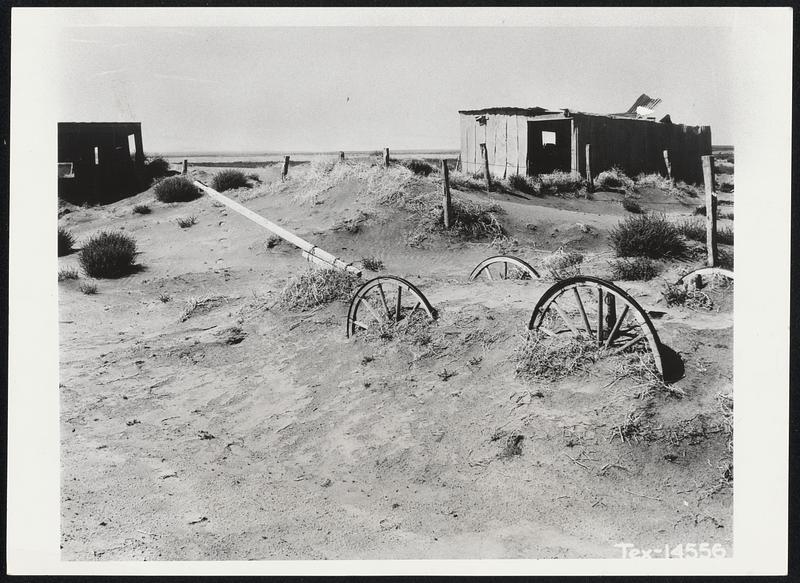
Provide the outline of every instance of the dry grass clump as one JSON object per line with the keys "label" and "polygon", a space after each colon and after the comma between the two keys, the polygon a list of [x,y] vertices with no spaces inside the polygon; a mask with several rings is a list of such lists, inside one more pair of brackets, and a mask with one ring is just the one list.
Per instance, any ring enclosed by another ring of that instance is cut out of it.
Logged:
{"label": "dry grass clump", "polygon": [[524,175],[518,174],[512,174],[506,180],[508,188],[537,196],[541,194],[541,182]]}
{"label": "dry grass clump", "polygon": [[679,221],[676,225],[678,232],[685,237],[690,240],[702,242],[706,242],[706,221],[698,218],[690,218]]}
{"label": "dry grass clump", "polygon": [[58,272],[58,280],[59,282],[67,280],[75,280],[79,278],[78,270],[74,268],[61,268]]}
{"label": "dry grass clump", "polygon": [[648,258],[644,257],[637,257],[632,259],[622,259],[614,260],[609,262],[612,272],[612,280],[633,281],[648,281],[657,275],[658,271],[655,262]]}
{"label": "dry grass clump", "polygon": [[96,283],[86,282],[82,282],[79,286],[79,290],[86,295],[95,295],[98,290]]}
{"label": "dry grass clump", "polygon": [[364,268],[371,271],[376,272],[382,271],[384,269],[384,265],[383,261],[373,256],[368,257],[362,257],[362,264]]}
{"label": "dry grass clump", "polygon": [[177,224],[183,229],[188,228],[196,224],[197,220],[196,216],[191,216],[189,217],[182,217],[176,219]]}
{"label": "dry grass clump", "polygon": [[241,171],[233,169],[227,169],[216,174],[212,179],[212,188],[220,192],[233,189],[248,187],[250,186],[247,176]]}
{"label": "dry grass clump", "polygon": [[457,171],[452,171],[449,176],[450,186],[451,188],[464,191],[467,190],[481,190],[485,189],[485,180],[480,172],[472,175]]}
{"label": "dry grass clump", "polygon": [[676,258],[682,256],[686,253],[686,245],[677,228],[662,214],[630,215],[610,231],[610,241],[618,257],[648,257],[654,259],[665,257]]}
{"label": "dry grass clump", "polygon": [[369,214],[359,210],[359,213],[354,217],[342,220],[332,226],[332,231],[346,232],[351,234],[355,234],[359,232],[363,224],[370,218]]}
{"label": "dry grass clump", "polygon": [[436,171],[435,167],[423,159],[413,159],[402,160],[400,163],[415,174],[423,176],[427,176]]}
{"label": "dry grass clump", "polygon": [[585,370],[587,366],[594,363],[598,357],[598,348],[597,343],[590,340],[572,337],[561,339],[551,339],[537,332],[529,332],[512,357],[515,364],[515,372],[518,377],[528,380],[539,379],[539,380],[556,381]]}
{"label": "dry grass clump", "polygon": [[[229,299],[223,296],[216,296],[208,295],[201,297],[190,297],[187,301],[184,310],[179,319],[180,322],[183,322],[194,316],[204,314],[210,312],[211,310],[224,304]],[[163,296],[160,296],[161,301],[165,302]]]}
{"label": "dry grass clump", "polygon": [[718,243],[728,245],[733,245],[734,241],[734,234],[732,226],[717,227],[717,239]]}
{"label": "dry grass clump", "polygon": [[715,396],[721,412],[723,421],[722,426],[724,433],[728,436],[727,447],[729,451],[733,452],[733,395],[729,391],[728,393],[718,392]]}
{"label": "dry grass clump", "polygon": [[627,197],[622,201],[622,207],[627,211],[636,214],[641,214],[644,212],[642,208],[638,202],[634,199]]}
{"label": "dry grass clump", "polygon": [[648,174],[640,173],[635,180],[635,188],[646,187],[657,188],[664,191],[669,191],[673,188],[673,184],[671,180],[657,173],[652,173]]}
{"label": "dry grass clump", "polygon": [[633,191],[635,186],[633,180],[625,174],[623,170],[616,166],[602,172],[595,178],[595,184],[597,188],[611,190]]}
{"label": "dry grass clump", "polygon": [[578,175],[570,172],[558,171],[545,174],[540,174],[533,179],[539,183],[539,191],[543,194],[547,194],[565,197],[566,195],[577,196],[586,196],[585,183],[584,179]]}
{"label": "dry grass clump", "polygon": [[694,289],[688,289],[684,286],[675,284],[666,284],[662,294],[668,306],[683,306],[696,311],[702,310],[707,311],[713,309],[713,302],[709,296],[701,291]]}
{"label": "dry grass clump", "polygon": [[304,310],[329,303],[338,300],[349,301],[362,280],[347,272],[333,269],[318,269],[312,268],[290,281],[282,291],[280,297],[280,302],[289,309],[298,310]]}
{"label": "dry grass clump", "polygon": [[173,176],[162,180],[155,186],[154,190],[155,196],[159,201],[167,203],[191,201],[201,196],[202,192],[188,179],[182,176]]}
{"label": "dry grass clump", "polygon": [[151,210],[149,206],[145,204],[138,204],[133,207],[132,212],[136,214],[150,214]]}
{"label": "dry grass clump", "polygon": [[584,256],[580,253],[574,251],[566,252],[562,249],[560,249],[543,260],[543,265],[549,274],[551,278],[557,281],[580,275],[581,271],[580,264],[584,261]]}
{"label": "dry grass clump", "polygon": [[74,251],[75,238],[73,234],[64,227],[58,226],[58,255],[59,257],[67,255]]}
{"label": "dry grass clump", "polygon": [[79,263],[87,275],[94,278],[113,278],[125,275],[134,270],[134,260],[136,256],[136,244],[133,238],[122,233],[112,232],[100,232],[90,238],[80,251],[79,258]]}
{"label": "dry grass clump", "polygon": [[696,198],[704,194],[703,186],[691,185],[683,181],[678,181],[670,191],[670,194],[675,195],[686,195],[692,198]]}

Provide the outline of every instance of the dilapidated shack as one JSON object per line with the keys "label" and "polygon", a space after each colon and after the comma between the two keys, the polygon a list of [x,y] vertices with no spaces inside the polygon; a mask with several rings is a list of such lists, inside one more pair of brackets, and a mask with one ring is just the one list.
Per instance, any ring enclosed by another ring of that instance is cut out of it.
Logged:
{"label": "dilapidated shack", "polygon": [[571,111],[567,109],[551,110],[538,107],[528,108],[500,107],[460,111],[462,170],[472,173],[484,170],[483,148],[485,147],[490,173],[494,178],[505,178],[513,174],[532,175],[561,171],[577,173],[585,177],[587,165],[586,146],[591,144],[589,165],[593,176],[616,165],[632,177],[642,172],[667,175],[664,151],[668,153],[673,178],[692,183],[702,183],[702,155],[711,155],[711,131],[709,126],[690,126],[672,123],[668,115],[658,121],[641,115],[639,99],[627,113],[605,115]]}
{"label": "dilapidated shack", "polygon": [[142,144],[141,124],[137,122],[126,122],[122,123],[71,122],[58,124],[59,197],[72,202],[88,202],[99,203],[110,202],[139,191],[145,184],[145,160]]}

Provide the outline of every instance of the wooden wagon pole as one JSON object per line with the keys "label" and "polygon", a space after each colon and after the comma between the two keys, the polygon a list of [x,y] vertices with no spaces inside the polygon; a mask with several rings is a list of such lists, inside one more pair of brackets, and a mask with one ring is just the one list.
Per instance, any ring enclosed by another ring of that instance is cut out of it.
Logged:
{"label": "wooden wagon pole", "polygon": [[290,156],[286,155],[285,157],[284,155],[284,160],[282,169],[281,174],[281,179],[282,181],[286,179],[288,172],[289,168]]}
{"label": "wooden wagon pole", "polygon": [[193,183],[210,197],[287,241],[293,244],[309,255],[317,259],[316,263],[322,262],[328,266],[351,273],[357,277],[361,277],[361,270],[312,244],[284,228],[279,226],[242,205],[211,188],[196,179]]}
{"label": "wooden wagon pole", "polygon": [[452,212],[451,197],[449,183],[449,170],[446,159],[442,159],[441,162],[442,166],[443,184],[443,198],[444,220],[444,224],[445,228],[450,228],[451,224],[451,216]]}
{"label": "wooden wagon pole", "polygon": [[706,155],[702,157],[703,174],[706,200],[706,231],[707,253],[708,254],[707,263],[709,267],[716,267],[718,255],[717,250],[717,228],[716,224],[717,216],[717,197],[714,192],[713,173],[713,156]]}

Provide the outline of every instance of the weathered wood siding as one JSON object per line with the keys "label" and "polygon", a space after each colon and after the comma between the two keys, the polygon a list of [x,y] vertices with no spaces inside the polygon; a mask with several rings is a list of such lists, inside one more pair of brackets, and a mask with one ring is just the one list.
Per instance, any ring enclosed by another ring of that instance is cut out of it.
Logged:
{"label": "weathered wood siding", "polygon": [[[711,131],[709,126],[689,126],[644,120],[612,118],[607,116],[573,113],[572,140],[570,148],[571,170],[585,176],[586,163],[584,153],[586,143],[591,144],[591,167],[594,175],[618,165],[630,176],[635,176],[641,172],[667,175],[662,150],[669,150],[673,174],[676,179],[692,183],[702,183],[701,156],[711,154]],[[485,114],[486,124],[478,123],[479,114],[460,114],[462,171],[469,174],[484,172],[480,144],[486,142],[490,171],[493,178],[502,179],[515,174],[526,174],[528,159],[528,122],[533,120],[562,119],[560,115],[541,115],[537,116]]]}
{"label": "weathered wood siding", "polygon": [[[667,175],[662,150],[669,150],[673,176],[677,179],[692,183],[702,183],[702,167],[700,157],[711,153],[711,138],[710,127],[660,123],[646,120],[621,119],[589,115],[575,115],[575,122],[578,127],[578,151],[582,151],[587,143],[591,144],[591,167],[594,175],[616,166],[624,170],[627,175],[634,177],[641,172]],[[586,159],[579,156],[577,160],[579,173],[585,174]]]}

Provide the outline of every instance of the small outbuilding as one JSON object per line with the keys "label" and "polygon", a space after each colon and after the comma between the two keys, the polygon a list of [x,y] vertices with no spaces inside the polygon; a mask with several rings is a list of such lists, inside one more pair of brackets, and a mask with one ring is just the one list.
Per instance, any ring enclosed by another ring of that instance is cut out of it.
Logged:
{"label": "small outbuilding", "polygon": [[701,183],[703,179],[701,156],[711,154],[711,126],[690,126],[672,123],[669,114],[658,121],[647,115],[658,101],[642,95],[627,112],[618,114],[595,114],[561,109],[498,107],[460,111],[462,170],[469,173],[484,171],[484,147],[491,176],[502,179],[514,174],[533,175],[562,171],[586,175],[588,145],[590,170],[593,177],[603,171],[617,166],[630,176],[646,173],[668,174],[664,151],[668,154],[672,178],[692,183]]}
{"label": "small outbuilding", "polygon": [[58,159],[59,175],[58,188],[60,197],[71,202],[83,202],[102,203],[114,201],[139,191],[146,186],[145,167],[145,158],[142,146],[141,123],[137,122],[86,122],[70,123],[58,123]]}

